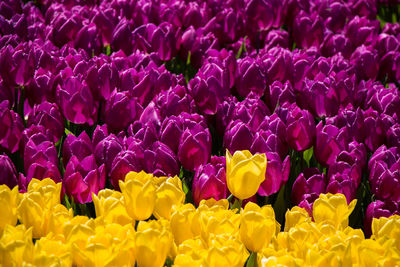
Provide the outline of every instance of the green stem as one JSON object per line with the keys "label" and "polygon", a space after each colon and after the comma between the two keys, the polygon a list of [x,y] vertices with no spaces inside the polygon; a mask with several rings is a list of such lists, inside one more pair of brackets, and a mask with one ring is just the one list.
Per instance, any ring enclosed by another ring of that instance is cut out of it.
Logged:
{"label": "green stem", "polygon": [[230,194],[227,198],[228,201],[231,202],[234,196],[232,195],[234,194]]}
{"label": "green stem", "polygon": [[258,266],[257,261],[257,253],[255,252],[251,252],[250,256],[247,262],[246,267],[256,267]]}

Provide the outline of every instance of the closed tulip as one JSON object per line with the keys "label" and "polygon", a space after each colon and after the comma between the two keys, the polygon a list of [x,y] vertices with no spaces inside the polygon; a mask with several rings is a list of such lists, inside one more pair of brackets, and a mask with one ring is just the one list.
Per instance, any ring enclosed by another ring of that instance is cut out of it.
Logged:
{"label": "closed tulip", "polygon": [[269,244],[270,241],[275,234],[276,226],[274,212],[271,206],[265,206],[261,208],[256,204],[249,202],[245,207],[241,215],[241,222],[239,231],[241,240],[250,251],[256,252],[260,252],[263,247]]}
{"label": "closed tulip", "polygon": [[121,181],[119,183],[120,188],[125,200],[125,207],[128,213],[133,219],[138,220],[145,220],[149,218],[153,212],[155,204],[156,194],[156,189],[152,181],[152,175],[143,172],[137,173],[133,172],[129,172],[125,178],[125,182]]}
{"label": "closed tulip", "polygon": [[0,237],[6,225],[10,225],[12,226],[16,225],[17,221],[17,209],[18,191],[18,187],[14,187],[12,190],[7,187],[9,186],[4,185],[0,185],[0,211],[2,215],[0,218]]}
{"label": "closed tulip", "polygon": [[98,195],[92,194],[92,197],[95,208],[96,213],[96,217],[100,217],[104,218],[105,222],[110,223],[108,224],[115,223],[122,225],[125,225],[131,222],[132,220],[127,213],[127,212],[123,203],[124,199],[122,193],[112,190],[108,189],[104,189],[99,191]]}
{"label": "closed tulip", "polygon": [[182,183],[179,177],[175,176],[176,177],[170,177],[159,186],[156,190],[156,197],[153,215],[158,218],[162,217],[169,220],[171,216],[173,209],[178,207],[184,203],[185,199],[185,194],[182,188]]}
{"label": "closed tulip", "polygon": [[157,227],[157,222],[152,221],[150,222],[140,222],[135,236],[136,256],[137,263],[139,267],[154,267],[163,266],[170,248],[172,240],[172,235],[169,230],[163,227]]}
{"label": "closed tulip", "polygon": [[267,159],[265,154],[257,154],[253,155],[247,150],[243,151],[239,151],[235,152],[233,156],[227,150],[226,159],[227,172],[226,176],[228,188],[233,195],[238,198],[243,200],[255,195],[261,183],[265,180],[265,176],[267,164]]}

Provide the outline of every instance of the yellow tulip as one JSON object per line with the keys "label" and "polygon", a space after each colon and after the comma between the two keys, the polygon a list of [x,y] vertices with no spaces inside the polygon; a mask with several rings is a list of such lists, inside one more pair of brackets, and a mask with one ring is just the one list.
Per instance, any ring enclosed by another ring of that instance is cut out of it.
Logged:
{"label": "yellow tulip", "polygon": [[18,187],[14,187],[11,191],[7,185],[0,185],[0,215],[1,213],[0,220],[0,237],[6,225],[10,225],[15,226],[17,222],[17,204],[19,191],[18,193]]}
{"label": "yellow tulip", "polygon": [[248,252],[243,244],[236,238],[232,236],[228,235],[218,235],[212,237],[210,246],[208,251],[207,262],[210,267],[224,266],[239,267],[243,266],[249,256],[249,252]]}
{"label": "yellow tulip", "polygon": [[207,266],[206,260],[208,252],[206,247],[204,243],[199,237],[195,239],[187,239],[179,246],[178,250],[178,254],[175,259],[174,266],[185,266],[189,267],[194,266]]}
{"label": "yellow tulip", "polygon": [[137,231],[135,235],[135,240],[136,258],[138,266],[141,267],[153,266],[155,267],[159,266],[163,266],[168,254],[170,250],[171,245],[173,242],[172,234],[166,228],[154,221],[148,222],[141,221],[139,222]]}
{"label": "yellow tulip", "polygon": [[314,201],[313,208],[313,215],[314,221],[318,224],[331,224],[336,228],[345,229],[348,225],[348,218],[351,213],[355,207],[357,201],[355,198],[348,206],[345,196],[342,194],[333,194],[329,193],[327,194],[321,194],[318,199]]}
{"label": "yellow tulip", "polygon": [[142,172],[139,173],[131,172],[126,175],[125,182],[120,180],[119,183],[124,199],[125,203],[125,207],[129,216],[136,220],[145,220],[149,218],[153,212],[155,204],[156,193],[155,192],[156,189],[152,181],[152,175]]}
{"label": "yellow tulip", "polygon": [[166,219],[170,219],[171,214],[173,206],[179,206],[183,204],[185,200],[185,194],[182,188],[182,183],[178,176],[170,177],[160,184],[156,191],[156,197],[154,210],[153,215],[158,219],[162,217]]}
{"label": "yellow tulip", "polygon": [[250,251],[257,252],[261,251],[262,248],[267,245],[275,234],[276,226],[274,212],[271,206],[264,206],[261,208],[256,204],[252,202],[248,202],[245,207],[241,214],[240,225],[240,238],[243,243]]}
{"label": "yellow tulip", "polygon": [[126,225],[124,224],[132,223],[132,219],[128,214],[126,209],[125,209],[123,196],[120,192],[108,189],[103,190],[99,191],[98,195],[93,194],[92,197],[95,208],[96,213],[96,217],[102,217],[106,222],[111,223],[117,223],[121,225]]}
{"label": "yellow tulip", "polygon": [[32,232],[32,228],[27,229],[23,224],[15,226],[6,225],[4,229],[3,234],[0,240],[0,263],[4,266],[21,266],[27,263],[32,263],[33,259],[33,251]]}
{"label": "yellow tulip", "polygon": [[205,241],[209,240],[211,235],[218,235],[227,234],[232,236],[237,234],[239,230],[240,220],[240,214],[236,214],[233,210],[221,210],[223,209],[215,211],[212,210],[200,212],[199,217],[194,217],[194,220],[197,219],[199,220],[200,232],[201,236]]}
{"label": "yellow tulip", "polygon": [[171,229],[172,233],[174,236],[175,243],[178,245],[182,243],[182,242],[186,240],[194,237],[194,235],[191,229],[192,229],[192,221],[195,214],[195,207],[191,204],[190,203],[182,206],[173,213],[170,220]]}
{"label": "yellow tulip", "polygon": [[226,156],[226,176],[227,184],[228,188],[233,195],[239,199],[243,200],[251,197],[256,194],[258,190],[261,183],[265,180],[265,176],[267,164],[267,159],[265,154],[258,154],[252,155],[248,150],[240,151],[235,151],[233,157],[227,149]]}
{"label": "yellow tulip", "polygon": [[287,211],[285,215],[285,231],[291,230],[289,229],[293,227],[294,227],[303,223],[306,223],[311,222],[311,218],[309,216],[308,212],[304,209],[297,206],[296,206],[289,210]]}
{"label": "yellow tulip", "polygon": [[44,204],[45,202],[47,208],[51,208],[58,204],[60,204],[60,197],[62,185],[63,184],[59,183],[56,184],[53,180],[49,178],[46,178],[42,180],[34,179],[32,179],[29,184],[27,189],[27,193],[38,192],[44,200]]}
{"label": "yellow tulip", "polygon": [[40,239],[36,241],[34,251],[34,264],[37,266],[63,266],[67,267],[72,265],[72,258],[71,249],[70,245],[63,243],[63,237],[54,235],[55,234],[49,234],[49,235]]}
{"label": "yellow tulip", "polygon": [[57,204],[52,210],[49,217],[48,228],[48,232],[51,233],[49,232],[56,234],[63,234],[64,232],[64,225],[70,221],[73,217],[73,210],[71,209],[68,210],[65,206],[61,204]]}

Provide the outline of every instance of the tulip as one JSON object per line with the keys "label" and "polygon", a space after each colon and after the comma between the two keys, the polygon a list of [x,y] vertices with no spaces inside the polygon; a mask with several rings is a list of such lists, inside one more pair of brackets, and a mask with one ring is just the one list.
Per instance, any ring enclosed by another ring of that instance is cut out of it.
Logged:
{"label": "tulip", "polygon": [[265,154],[258,154],[252,155],[248,150],[242,151],[238,151],[232,156],[227,149],[226,157],[227,175],[226,173],[227,184],[229,191],[236,197],[242,200],[249,198],[254,195],[255,195],[261,184],[265,179],[265,175],[267,164],[267,159]]}
{"label": "tulip", "polygon": [[249,255],[249,253],[246,249],[244,245],[238,240],[230,236],[224,235],[217,235],[212,241],[211,239],[211,244],[208,251],[207,262],[210,267],[219,266],[243,266],[247,259]]}
{"label": "tulip", "polygon": [[[110,174],[111,183],[115,189],[119,189],[119,181],[125,179],[125,175],[131,171],[140,171],[143,169],[141,160],[142,159],[138,158],[138,154],[131,150],[124,150],[117,154],[112,164],[112,168]],[[143,148],[138,144],[137,148],[139,152],[143,153]]]}
{"label": "tulip", "polygon": [[97,125],[93,133],[92,138],[92,143],[94,148],[96,147],[98,143],[104,139],[109,135],[108,131],[107,126],[106,124],[102,125]]}
{"label": "tulip", "polygon": [[71,248],[69,244],[65,244],[54,235],[51,234],[36,241],[35,243],[34,252],[34,260],[35,265],[57,264],[61,264],[63,266],[67,266],[72,265],[72,261]]}
{"label": "tulip", "polygon": [[293,184],[291,198],[293,203],[297,205],[303,200],[305,199],[307,195],[313,195],[315,199],[322,193],[326,192],[327,179],[324,174],[320,172],[317,168],[307,168],[299,175]]}
{"label": "tulip", "polygon": [[64,142],[63,147],[63,163],[65,167],[69,161],[73,156],[77,157],[78,160],[82,160],[86,157],[92,155],[93,151],[92,143],[90,139],[90,138],[84,130],[78,137],[72,134],[68,134]]}
{"label": "tulip", "polygon": [[113,166],[112,165],[113,161],[119,152],[120,153],[123,149],[123,147],[115,135],[111,134],[100,141],[95,147],[94,151],[94,155],[96,159],[96,163],[99,165],[105,164],[105,167],[106,173],[110,173]]}
{"label": "tulip", "polygon": [[381,217],[390,217],[395,214],[399,215],[400,213],[400,209],[398,203],[390,200],[383,201],[377,200],[378,201],[371,202],[368,206],[365,214],[364,223],[364,229],[366,236],[370,236],[372,232],[371,231],[371,227],[373,219],[373,218],[377,218],[378,219]]}
{"label": "tulip", "polygon": [[178,157],[182,165],[185,169],[193,171],[197,169],[200,165],[208,162],[210,158],[211,154],[211,136],[208,129],[204,128],[200,125],[196,125],[195,127],[186,129],[183,133],[181,137],[180,142],[178,153]]}
{"label": "tulip", "polygon": [[169,148],[169,147],[158,141],[153,144],[148,149],[144,151],[143,165],[146,172],[152,173],[157,176],[173,176],[179,174],[179,167],[178,160],[176,156]]}
{"label": "tulip", "polygon": [[358,185],[356,181],[351,178],[348,174],[344,173],[335,173],[329,177],[329,181],[325,191],[334,194],[340,193],[344,195],[345,196],[348,203],[349,205],[352,200],[356,198],[356,192]]}
{"label": "tulip", "polygon": [[289,177],[290,167],[290,157],[288,156],[282,161],[278,154],[273,152],[266,152],[267,159],[267,163],[268,167],[266,170],[265,180],[261,184],[257,192],[260,196],[268,196],[278,192],[281,188],[287,181]]}
{"label": "tulip", "polygon": [[258,96],[262,96],[266,88],[266,82],[265,75],[262,70],[261,66],[261,62],[249,57],[243,59],[239,59],[238,64],[238,72],[237,77],[235,82],[235,86],[238,92],[241,97],[246,97],[250,92],[254,92],[254,94]]}
{"label": "tulip", "polygon": [[119,21],[119,22],[114,29],[112,36],[111,43],[111,47],[113,51],[115,51],[122,50],[126,55],[130,55],[132,53],[133,47],[133,38],[131,30],[131,23],[124,18]]}
{"label": "tulip", "polygon": [[143,109],[136,99],[132,97],[126,92],[118,92],[115,90],[111,95],[110,99],[107,101],[105,109],[105,121],[107,124],[108,128],[114,132],[118,132],[128,127],[129,124],[138,119],[141,114]]}
{"label": "tulip", "polygon": [[131,217],[135,220],[144,220],[148,219],[151,215],[153,213],[156,199],[156,189],[154,185],[152,180],[153,178],[151,174],[147,174],[143,172],[137,173],[133,172],[129,172],[125,178],[125,182],[119,180],[119,185],[125,201],[125,207],[130,217]]}
{"label": "tulip", "polygon": [[330,165],[335,161],[338,154],[345,148],[345,144],[347,141],[347,131],[345,128],[339,129],[335,126],[331,125],[325,125],[324,127],[321,121],[316,128],[316,144],[314,148],[314,153],[317,160],[322,164],[326,166]]}
{"label": "tulip", "polygon": [[0,155],[0,185],[6,185],[10,188],[13,188],[18,184],[17,173],[14,165],[10,158],[6,155]]}
{"label": "tulip", "polygon": [[185,199],[185,194],[182,188],[182,183],[178,176],[170,177],[165,180],[161,185],[159,185],[155,192],[156,196],[153,215],[158,219],[162,217],[168,220],[170,220],[171,215],[174,209],[178,209],[184,203]]}
{"label": "tulip", "polygon": [[292,104],[289,109],[289,111],[286,122],[287,128],[287,138],[289,146],[293,149],[300,151],[304,151],[308,149],[313,146],[315,138],[315,124],[314,119],[310,112],[306,110],[302,110],[294,104]]}
{"label": "tulip", "polygon": [[162,226],[158,228],[154,227],[153,224],[158,224],[155,222],[149,221],[151,222],[139,222],[138,229],[135,235],[135,246],[136,258],[138,266],[144,267],[151,266],[157,267],[158,266],[163,266],[167,257],[168,252],[170,248],[172,240],[172,236],[168,229],[167,229]]}
{"label": "tulip", "polygon": [[287,102],[290,103],[294,103],[296,100],[294,90],[290,82],[286,82],[282,84],[280,81],[275,81],[269,86],[269,90],[266,91],[265,100],[265,101],[268,105],[270,110],[275,110],[278,105],[282,105],[281,106]]}
{"label": "tulip", "polygon": [[204,199],[215,198],[213,199],[218,200],[223,199],[227,197],[226,172],[225,162],[219,162],[218,163],[219,159],[224,160],[223,156],[219,158],[215,157],[211,157],[211,162],[205,165],[201,165],[196,171],[194,178],[193,177],[192,191],[194,203],[198,206],[201,200]]}
{"label": "tulip", "polygon": [[160,133],[160,141],[165,144],[176,154],[177,154],[179,147],[179,142],[183,131],[182,127],[182,123],[179,117],[173,116],[166,118],[163,122],[161,126]]}
{"label": "tulip", "polygon": [[355,199],[348,204],[344,195],[342,194],[333,194],[330,193],[326,194],[321,194],[319,198],[314,202],[313,209],[313,217],[316,223],[329,224],[338,229],[345,229],[348,225],[348,218],[351,213],[355,207],[357,200]]}
{"label": "tulip", "polygon": [[248,249],[253,252],[260,252],[262,248],[269,244],[270,241],[275,234],[276,225],[275,220],[274,212],[271,206],[264,206],[260,208],[258,205],[250,202],[245,206],[241,214],[240,235],[241,240]]}
{"label": "tulip", "polygon": [[360,80],[376,79],[378,72],[379,65],[378,56],[376,52],[367,48],[366,46],[362,45],[355,50],[352,55],[350,61],[355,67],[357,78]]}
{"label": "tulip", "polygon": [[52,104],[48,102],[43,102],[39,105],[35,105],[32,113],[28,116],[27,127],[34,125],[42,125],[45,127],[47,135],[52,137],[51,140],[55,143],[60,139],[64,132],[64,122],[58,107],[55,103]]}
{"label": "tulip", "polygon": [[26,229],[26,225],[21,224],[16,226],[7,225],[4,230],[3,234],[0,239],[0,259],[2,262],[2,264],[9,266],[18,265],[22,266],[23,264],[30,263],[33,261],[34,246],[32,240],[32,228]]}
{"label": "tulip", "polygon": [[73,156],[68,163],[64,175],[63,184],[65,188],[66,192],[68,196],[73,198],[76,203],[87,203],[92,201],[92,193],[97,194],[100,190],[104,188],[105,184],[105,180],[106,176],[104,164],[99,167],[97,165],[95,159],[93,155],[92,155],[85,158],[80,161],[76,156]]}
{"label": "tulip", "polygon": [[60,107],[62,111],[65,118],[70,121],[77,124],[86,124],[93,125],[95,120],[97,117],[97,112],[98,104],[95,100],[88,86],[85,81],[82,81],[74,76],[70,76],[65,79],[62,83],[57,86],[57,98],[59,99]]}
{"label": "tulip", "polygon": [[321,18],[317,13],[308,14],[302,10],[296,16],[293,23],[293,38],[298,47],[303,48],[308,48],[314,46],[319,47],[323,40],[323,30],[324,26]]}
{"label": "tulip", "polygon": [[223,138],[224,147],[228,149],[228,150],[235,151],[246,149],[248,149],[251,145],[253,138],[254,133],[248,125],[238,120],[235,121],[231,121],[231,122],[228,126],[225,132],[224,139]]}
{"label": "tulip", "polygon": [[8,109],[8,101],[4,101],[0,103],[0,147],[1,147],[12,153],[18,151],[22,135],[22,132],[24,128],[23,122],[19,115],[13,111]]}
{"label": "tulip", "polygon": [[120,192],[108,189],[104,189],[99,191],[96,196],[93,192],[92,197],[95,208],[96,218],[103,217],[106,223],[110,224],[117,223],[115,224],[125,225],[131,223],[132,219],[128,215],[123,202],[123,196]]}
{"label": "tulip", "polygon": [[195,237],[191,229],[192,227],[192,221],[195,214],[195,208],[192,204],[188,203],[181,206],[176,209],[172,214],[170,219],[171,229],[172,235],[173,233],[175,243],[178,245],[182,243],[186,240],[190,240]]}
{"label": "tulip", "polygon": [[14,187],[12,190],[6,185],[0,185],[0,201],[1,205],[0,208],[3,215],[0,220],[0,236],[1,236],[6,225],[8,225],[15,226],[17,222],[17,203],[19,195],[18,191],[18,187]]}

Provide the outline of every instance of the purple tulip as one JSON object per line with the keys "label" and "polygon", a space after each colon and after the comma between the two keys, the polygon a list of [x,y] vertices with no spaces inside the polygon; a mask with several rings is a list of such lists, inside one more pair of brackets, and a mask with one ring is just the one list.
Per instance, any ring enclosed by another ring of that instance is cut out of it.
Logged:
{"label": "purple tulip", "polygon": [[43,103],[41,102],[45,101],[49,101],[51,102],[55,100],[55,93],[53,89],[54,82],[56,77],[51,71],[47,71],[41,68],[34,72],[33,78],[30,82],[26,87],[26,96],[28,100],[31,105]]}
{"label": "purple tulip", "polygon": [[324,82],[319,81],[315,80],[310,80],[306,77],[303,82],[304,86],[301,90],[296,92],[296,94],[298,97],[297,102],[300,107],[308,110],[313,113],[313,115],[317,117],[332,116],[336,115],[339,107],[339,99],[335,91],[329,85]]}
{"label": "purple tulip", "polygon": [[226,148],[233,153],[238,150],[244,150],[249,149],[253,141],[254,135],[254,134],[250,127],[246,124],[239,120],[236,120],[231,122],[228,126],[223,139],[224,147]]}
{"label": "purple tulip", "polygon": [[369,107],[371,107],[380,113],[383,113],[387,115],[400,117],[400,94],[398,88],[393,84],[389,84],[388,89],[383,86],[377,86],[376,90],[367,103]]}
{"label": "purple tulip", "polygon": [[93,94],[94,98],[97,100],[108,100],[111,94],[117,86],[119,82],[118,71],[115,64],[106,62],[109,61],[101,56],[97,58],[93,58],[94,64],[88,68],[87,72],[86,81]]}
{"label": "purple tulip", "polygon": [[272,152],[266,152],[268,162],[267,163],[268,167],[266,171],[266,178],[263,183],[262,182],[258,190],[258,194],[262,196],[268,196],[273,194],[279,191],[282,186],[287,182],[289,176],[290,168],[290,157],[288,156],[282,161],[280,156],[276,153]]}
{"label": "purple tulip", "polygon": [[396,148],[390,148],[388,149],[383,145],[375,151],[370,160],[368,164],[369,174],[369,181],[371,188],[371,192],[375,195],[377,199],[383,200],[387,200],[400,201],[400,165],[399,154]]}
{"label": "purple tulip", "polygon": [[[53,143],[43,138],[43,135],[36,134],[32,136],[32,137],[27,143],[24,150],[24,168],[26,173],[28,173],[28,169],[35,163],[40,163],[49,162],[58,167],[59,161],[57,151]],[[39,178],[38,176],[33,178]]]}
{"label": "purple tulip", "polygon": [[236,97],[232,96],[231,97],[227,97],[224,102],[220,104],[217,108],[216,119],[216,129],[219,135],[224,135],[226,128],[231,121],[237,105],[239,103]]}
{"label": "purple tulip", "polygon": [[333,125],[323,125],[322,120],[316,127],[316,144],[314,148],[314,154],[319,163],[325,166],[329,166],[335,161],[337,156],[345,147],[345,143],[348,142],[348,134],[346,128],[340,129]]}
{"label": "purple tulip", "polygon": [[17,173],[14,165],[10,158],[6,155],[2,154],[4,155],[0,155],[0,184],[4,184],[8,186],[11,189],[18,184]]}
{"label": "purple tulip", "polygon": [[176,154],[178,153],[180,138],[183,132],[183,128],[181,120],[178,118],[180,117],[173,116],[169,117],[164,120],[160,130],[160,141],[165,144]]}
{"label": "purple tulip", "polygon": [[293,24],[293,38],[297,46],[301,48],[308,48],[314,46],[319,47],[323,40],[323,32],[324,26],[321,17],[315,13],[310,14],[310,15],[303,11],[300,11],[295,18]]}
{"label": "purple tulip", "polygon": [[227,197],[228,191],[226,183],[226,162],[224,157],[219,157],[213,156],[208,164],[202,165],[197,169],[193,180],[192,191],[194,203],[197,205],[199,204],[201,200],[213,198],[217,200],[223,199]]}
{"label": "purple tulip", "polygon": [[261,50],[260,52],[262,64],[267,82],[268,85],[272,84],[275,81],[279,81],[284,82],[292,79],[293,73],[293,59],[292,54],[290,50],[279,47],[275,47],[269,50]]}
{"label": "purple tulip", "polygon": [[117,154],[117,155],[114,159],[112,164],[112,168],[110,174],[111,184],[113,185],[114,189],[118,190],[119,188],[119,180],[125,181],[125,176],[128,172],[132,171],[139,172],[143,170],[141,162],[143,161],[137,157],[137,153],[134,152],[130,150],[124,150]]}
{"label": "purple tulip", "polygon": [[130,27],[131,29],[131,23],[129,22],[124,18],[122,18],[114,29],[112,36],[111,43],[111,48],[115,51],[121,50],[126,54],[124,55],[129,55],[132,53],[133,49],[133,37]]}
{"label": "purple tulip", "polygon": [[354,64],[358,80],[376,79],[378,74],[379,62],[377,52],[374,50],[369,49],[363,45],[355,50],[351,57],[350,62]]}
{"label": "purple tulip", "polygon": [[28,169],[24,172],[26,172],[26,176],[21,179],[21,175],[20,177],[19,186],[23,189],[28,187],[30,181],[34,178],[41,180],[46,178],[50,178],[56,182],[56,183],[60,183],[62,181],[61,179],[61,175],[57,166],[53,162],[47,161],[36,161],[28,167]]}
{"label": "purple tulip", "polygon": [[253,153],[266,153],[270,152],[277,153],[281,158],[282,160],[287,154],[287,147],[286,143],[283,143],[281,138],[278,137],[275,133],[270,130],[259,130],[259,131],[255,133],[249,150]]}
{"label": "purple tulip", "polygon": [[87,25],[85,25],[78,31],[75,39],[74,40],[74,47],[78,49],[79,48],[83,49],[84,50],[89,54],[93,54],[97,55],[100,54],[102,46],[101,37],[99,30],[96,25],[96,24],[92,22]]}
{"label": "purple tulip", "polygon": [[58,107],[55,103],[43,102],[40,104],[34,106],[33,111],[28,117],[27,126],[36,125],[42,125],[46,130],[46,135],[51,136],[51,140],[55,143],[60,139],[64,132],[64,122]]}
{"label": "purple tulip", "polygon": [[23,122],[19,115],[13,111],[8,109],[8,101],[4,101],[0,103],[0,147],[1,147],[12,153],[18,151],[24,128]]}
{"label": "purple tulip", "polygon": [[211,154],[211,136],[208,128],[203,127],[200,125],[195,125],[194,127],[188,128],[183,132],[181,136],[180,141],[178,152],[178,156],[179,160],[184,168],[188,170],[193,171],[197,169],[201,164],[205,164],[209,161]]}
{"label": "purple tulip", "polygon": [[59,105],[66,119],[74,123],[79,124],[86,124],[93,125],[95,120],[97,119],[97,109],[98,103],[94,101],[93,96],[85,81],[82,82],[78,79],[72,76],[65,79],[62,84],[57,86],[57,96],[59,100],[60,105]]}
{"label": "purple tulip", "polygon": [[92,143],[94,148],[96,147],[98,143],[104,139],[109,135],[107,127],[107,125],[105,124],[101,125],[97,125],[93,133],[92,138]]}
{"label": "purple tulip", "polygon": [[369,108],[363,112],[364,124],[365,144],[370,151],[374,151],[380,146],[385,143],[385,137],[386,131],[385,126],[383,120],[383,115],[379,114],[377,111],[372,109],[373,108]]}
{"label": "purple tulip", "polygon": [[92,143],[89,136],[87,135],[85,131],[84,131],[77,137],[72,134],[69,134],[66,138],[63,145],[63,163],[65,167],[72,156],[77,156],[78,160],[82,160],[93,153],[93,148]]}
{"label": "purple tulip", "polygon": [[[178,85],[174,87],[162,92],[153,100],[155,104],[159,109],[159,111],[161,118],[165,118],[173,115],[177,116],[183,112],[190,113],[195,111],[195,104],[193,98],[189,94],[187,89],[184,86]],[[147,109],[146,107],[144,114]]]}
{"label": "purple tulip", "polygon": [[238,60],[238,71],[235,83],[235,87],[238,93],[242,97],[246,97],[250,92],[254,92],[255,95],[260,96],[264,95],[266,87],[266,80],[265,75],[262,70],[262,63],[259,59],[255,59],[248,57]]}
{"label": "purple tulip", "polygon": [[400,125],[397,123],[390,128],[389,129],[387,133],[387,140],[388,146],[391,146],[400,148]]}
{"label": "purple tulip", "polygon": [[144,170],[149,173],[152,173],[157,176],[172,176],[179,175],[180,168],[178,162],[178,160],[176,156],[170,148],[164,144],[160,142],[154,142],[149,148],[144,151],[144,156],[142,165],[144,166]]}
{"label": "purple tulip", "polygon": [[352,44],[348,38],[343,34],[337,34],[331,33],[324,37],[324,41],[321,45],[321,51],[323,55],[327,57],[331,57],[335,55],[336,54],[341,53],[345,58],[349,58],[351,55],[353,51]]}
{"label": "purple tulip", "polygon": [[319,197],[320,193],[326,193],[326,188],[328,181],[324,174],[320,172],[317,168],[307,168],[298,176],[293,185],[292,189],[292,193],[291,197],[293,204],[297,205],[310,197],[314,200]]}
{"label": "purple tulip", "polygon": [[141,114],[143,109],[138,102],[136,98],[130,97],[129,92],[120,92],[114,91],[111,96],[111,98],[107,101],[105,109],[105,121],[109,129],[114,132],[118,132],[128,127],[128,125],[139,118]]}
{"label": "purple tulip", "polygon": [[[367,45],[376,39],[380,30],[380,25],[379,21],[375,20],[370,20],[364,17],[355,16],[345,25],[344,31],[347,37],[352,43],[354,47],[359,47],[364,44]],[[366,0],[361,2],[367,2]]]}
{"label": "purple tulip", "polygon": [[333,193],[333,194],[340,193],[344,194],[346,198],[348,205],[354,198],[355,200],[356,195],[357,185],[355,181],[345,173],[336,173],[330,176],[328,184],[326,188],[326,192]]}
{"label": "purple tulip", "polygon": [[381,217],[389,217],[393,215],[400,215],[400,207],[398,202],[395,202],[390,200],[380,201],[382,200],[377,200],[369,204],[365,214],[364,223],[364,232],[366,233],[366,237],[370,236],[372,232],[371,226],[372,224],[373,218],[377,218],[378,219]]}
{"label": "purple tulip", "polygon": [[314,145],[315,141],[316,131],[314,118],[311,113],[306,110],[302,110],[295,104],[291,104],[289,107],[289,111],[287,115],[286,123],[287,127],[287,141],[290,147],[298,151],[304,151],[308,149]]}
{"label": "purple tulip", "polygon": [[263,30],[268,29],[272,27],[280,27],[282,23],[283,17],[282,15],[284,6],[282,2],[274,0],[251,0],[246,2],[245,11],[249,25],[249,27],[253,28],[253,31],[259,30]]}
{"label": "purple tulip", "polygon": [[106,175],[104,164],[99,167],[97,165],[93,154],[81,160],[74,156],[70,160],[67,165],[66,168],[63,181],[63,186],[67,195],[73,198],[74,202],[79,203],[87,203],[92,201],[92,193],[97,195],[99,191],[104,188]]}
{"label": "purple tulip", "polygon": [[274,111],[277,107],[277,106],[281,106],[286,103],[291,103],[289,104],[296,102],[296,98],[293,87],[292,86],[290,82],[285,82],[283,85],[280,81],[275,81],[269,86],[269,90],[266,91],[265,100],[265,101],[268,105],[270,110]]}
{"label": "purple tulip", "polygon": [[115,135],[111,134],[99,142],[97,144],[95,147],[94,154],[96,161],[97,165],[105,165],[105,170],[107,174],[109,174],[113,166],[112,165],[113,161],[118,153],[120,153],[123,149],[123,147]]}
{"label": "purple tulip", "polygon": [[269,31],[265,39],[265,49],[268,50],[274,47],[278,47],[277,46],[284,48],[289,48],[289,36],[288,32],[282,29],[273,29]]}

